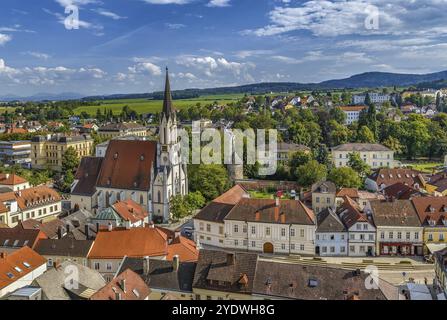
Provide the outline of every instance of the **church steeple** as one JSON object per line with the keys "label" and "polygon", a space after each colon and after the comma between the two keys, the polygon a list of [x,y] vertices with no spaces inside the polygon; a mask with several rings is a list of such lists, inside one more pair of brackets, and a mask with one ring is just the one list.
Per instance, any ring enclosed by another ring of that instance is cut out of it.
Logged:
{"label": "church steeple", "polygon": [[172,100],[170,84],[168,68],[166,66],[166,77],[164,94],[163,111],[162,111],[166,116],[166,118],[169,118],[174,111],[172,104]]}

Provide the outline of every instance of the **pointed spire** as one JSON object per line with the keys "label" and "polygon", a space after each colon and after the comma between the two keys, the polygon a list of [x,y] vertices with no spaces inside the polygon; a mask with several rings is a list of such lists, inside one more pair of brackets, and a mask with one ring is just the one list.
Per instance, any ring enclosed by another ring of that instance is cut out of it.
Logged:
{"label": "pointed spire", "polygon": [[168,118],[170,117],[174,110],[172,106],[172,100],[170,84],[169,76],[169,72],[167,66],[166,69],[166,78],[164,95],[163,110],[163,112],[166,116]]}

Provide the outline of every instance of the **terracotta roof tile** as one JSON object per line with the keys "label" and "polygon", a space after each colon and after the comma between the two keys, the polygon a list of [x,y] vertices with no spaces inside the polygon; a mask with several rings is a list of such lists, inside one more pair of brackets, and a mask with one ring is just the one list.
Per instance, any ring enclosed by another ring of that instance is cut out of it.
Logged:
{"label": "terracotta roof tile", "polygon": [[[26,275],[32,272],[41,266],[46,264],[46,259],[38,254],[34,251],[28,247],[24,247],[12,253],[6,254],[6,257],[0,258],[0,289],[2,289],[17,281],[22,278]],[[9,273],[12,277],[7,276]],[[19,272],[16,268],[20,268]]]}
{"label": "terracotta roof tile", "polygon": [[157,147],[157,143],[153,141],[139,141],[111,140],[108,147],[105,157],[103,161],[97,183],[97,187],[124,189],[133,190],[150,190],[151,172],[153,165],[155,166]]}
{"label": "terracotta roof tile", "polygon": [[115,211],[116,212],[126,221],[130,221],[131,223],[135,223],[139,221],[144,220],[147,216],[148,218],[148,212],[140,205],[134,201],[130,199],[123,201],[121,201],[116,203],[112,206]]}
{"label": "terracotta roof tile", "polygon": [[420,220],[424,226],[429,225],[430,220],[434,221],[436,226],[447,226],[447,197],[416,197],[411,200],[415,208]]}
{"label": "terracotta roof tile", "polygon": [[0,174],[0,185],[7,185],[11,186],[21,184],[28,182],[27,180],[19,176],[14,174],[10,174],[4,173],[5,174]]}

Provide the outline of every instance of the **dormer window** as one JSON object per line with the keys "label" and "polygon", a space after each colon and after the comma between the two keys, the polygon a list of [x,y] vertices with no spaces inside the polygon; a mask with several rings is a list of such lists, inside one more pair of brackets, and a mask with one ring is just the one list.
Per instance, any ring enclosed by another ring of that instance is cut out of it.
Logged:
{"label": "dormer window", "polygon": [[118,153],[115,153],[113,158],[116,159],[118,158]]}
{"label": "dormer window", "polygon": [[436,221],[432,219],[429,219],[428,221],[429,225],[433,227],[434,226],[436,225]]}

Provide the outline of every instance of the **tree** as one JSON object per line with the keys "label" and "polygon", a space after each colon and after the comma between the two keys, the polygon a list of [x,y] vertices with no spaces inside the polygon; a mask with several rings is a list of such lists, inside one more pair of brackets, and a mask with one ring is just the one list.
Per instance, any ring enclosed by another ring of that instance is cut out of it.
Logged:
{"label": "tree", "polygon": [[313,150],[314,158],[321,164],[323,164],[329,167],[330,163],[331,165],[330,156],[330,152],[328,148],[325,144],[318,144]]}
{"label": "tree", "polygon": [[334,107],[336,108],[332,108],[329,112],[330,118],[332,120],[334,120],[340,124],[344,124],[346,121],[346,117],[347,119],[346,113],[342,111],[339,107]]}
{"label": "tree", "polygon": [[198,191],[194,192],[192,192],[187,195],[186,196],[186,200],[187,202],[193,210],[196,210],[201,208],[205,205],[206,201],[202,194]]}
{"label": "tree", "polygon": [[173,219],[178,221],[182,218],[186,217],[190,214],[191,210],[191,209],[188,203],[184,197],[180,195],[176,195],[176,196],[170,198],[170,209]]}
{"label": "tree", "polygon": [[339,189],[343,187],[348,188],[360,188],[362,184],[361,180],[358,173],[353,169],[349,167],[342,167],[338,168],[335,168],[330,171],[328,176],[328,180],[334,182]]}
{"label": "tree", "polygon": [[295,174],[296,174],[298,183],[302,186],[306,186],[307,187],[321,180],[325,179],[327,173],[327,169],[325,165],[319,163],[315,160],[311,160],[311,161],[297,168]]}
{"label": "tree", "polygon": [[188,171],[189,185],[189,189],[191,192],[200,191],[203,196],[205,197],[206,201],[210,201],[217,197],[226,191],[230,187],[230,183],[227,171],[225,167],[221,165],[214,164],[206,165],[203,164],[199,165],[190,165]]}
{"label": "tree", "polygon": [[370,172],[370,168],[361,158],[359,153],[358,152],[354,152],[349,154],[348,166],[350,167],[358,173],[361,177],[365,177]]}
{"label": "tree", "polygon": [[376,141],[374,133],[367,127],[366,126],[362,126],[358,131],[357,137],[357,141],[361,143],[375,143]]}
{"label": "tree", "polygon": [[72,147],[68,147],[70,148],[67,148],[63,156],[62,161],[62,170],[64,173],[71,172],[73,173],[78,167],[80,162],[80,160],[75,149]]}
{"label": "tree", "polygon": [[394,151],[398,154],[402,154],[403,152],[403,147],[399,140],[391,136],[390,136],[385,140],[383,141],[383,145]]}

